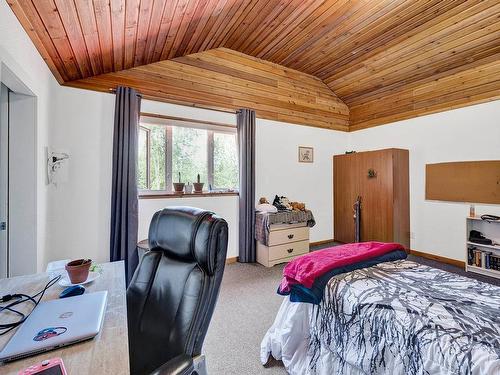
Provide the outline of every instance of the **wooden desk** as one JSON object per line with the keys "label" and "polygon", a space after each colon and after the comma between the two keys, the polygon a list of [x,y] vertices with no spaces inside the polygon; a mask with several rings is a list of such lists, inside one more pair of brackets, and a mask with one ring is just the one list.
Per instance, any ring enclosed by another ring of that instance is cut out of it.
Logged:
{"label": "wooden desk", "polygon": [[[124,262],[115,262],[102,264],[103,271],[101,277],[86,286],[86,292],[108,290],[107,308],[101,332],[93,339],[56,350],[51,351],[2,365],[0,363],[0,374],[17,374],[18,371],[42,360],[60,356],[64,362],[68,375],[87,374],[129,374],[128,332],[127,327],[126,294],[124,271]],[[48,281],[48,277],[46,273],[24,276],[0,280],[0,295],[19,292],[32,295],[42,289]],[[64,289],[57,284],[47,291],[42,301],[58,298],[59,293]],[[4,336],[0,336],[0,348],[3,348],[15,331],[11,331]],[[26,307],[31,306],[27,302]]]}

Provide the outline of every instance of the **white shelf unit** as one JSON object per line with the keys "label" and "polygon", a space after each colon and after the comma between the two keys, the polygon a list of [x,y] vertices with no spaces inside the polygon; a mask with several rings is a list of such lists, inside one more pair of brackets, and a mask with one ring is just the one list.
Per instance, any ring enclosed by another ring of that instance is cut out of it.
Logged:
{"label": "white shelf unit", "polygon": [[[500,278],[500,270],[486,269],[483,261],[484,257],[482,257],[481,266],[471,265],[468,264],[468,249],[472,246],[483,252],[489,252],[500,257],[500,231],[500,221],[487,221],[483,220],[479,217],[467,217],[466,222],[466,236],[465,257],[466,271],[473,272],[492,277]],[[493,245],[484,245],[469,241],[469,235],[471,230],[476,230],[482,233],[487,238],[491,239],[494,243]]]}

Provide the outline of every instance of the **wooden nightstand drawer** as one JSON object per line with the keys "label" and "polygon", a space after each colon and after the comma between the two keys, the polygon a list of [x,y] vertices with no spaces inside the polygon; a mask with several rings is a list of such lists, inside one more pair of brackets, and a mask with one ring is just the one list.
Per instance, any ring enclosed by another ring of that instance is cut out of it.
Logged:
{"label": "wooden nightstand drawer", "polygon": [[294,242],[301,241],[309,239],[309,227],[299,227],[297,228],[286,229],[271,231],[269,234],[269,239],[268,246],[274,246]]}
{"label": "wooden nightstand drawer", "polygon": [[269,261],[290,257],[301,255],[309,252],[309,240],[301,241],[290,243],[269,247],[269,252],[268,257]]}

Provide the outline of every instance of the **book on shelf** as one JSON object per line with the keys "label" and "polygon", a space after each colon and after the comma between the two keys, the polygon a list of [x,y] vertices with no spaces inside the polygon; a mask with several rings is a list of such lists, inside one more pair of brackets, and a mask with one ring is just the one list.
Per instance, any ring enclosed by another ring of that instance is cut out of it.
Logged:
{"label": "book on shelf", "polygon": [[482,265],[481,261],[482,255],[481,256],[482,252],[479,250],[475,249],[474,251],[473,249],[474,255],[474,266],[479,267],[483,266]]}
{"label": "book on shelf", "polygon": [[467,259],[468,265],[473,265],[474,263],[474,250],[477,248],[473,247],[468,247],[468,255]]}
{"label": "book on shelf", "polygon": [[491,269],[495,270],[500,271],[500,257],[495,255],[491,255],[490,258],[490,269]]}
{"label": "book on shelf", "polygon": [[491,268],[491,258],[492,252],[483,252],[484,256],[484,268],[489,269]]}
{"label": "book on shelf", "polygon": [[466,230],[466,270],[469,271],[481,273],[481,270],[488,271],[482,273],[494,277],[500,278],[500,226],[491,224],[500,224],[500,220],[496,221],[485,220],[482,216],[480,217],[469,217],[467,221]]}

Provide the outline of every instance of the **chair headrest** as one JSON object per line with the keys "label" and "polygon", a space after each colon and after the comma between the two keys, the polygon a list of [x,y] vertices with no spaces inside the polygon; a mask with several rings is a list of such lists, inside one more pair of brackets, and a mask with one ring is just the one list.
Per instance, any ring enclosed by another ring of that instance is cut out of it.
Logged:
{"label": "chair headrest", "polygon": [[215,260],[217,256],[218,244],[217,239],[221,231],[227,232],[227,224],[225,220],[215,215],[214,213],[197,208],[189,207],[169,207],[155,213],[152,219],[149,230],[149,244],[151,250],[162,250],[166,256],[190,263],[194,261],[206,272],[210,274],[214,272],[215,264]]}

